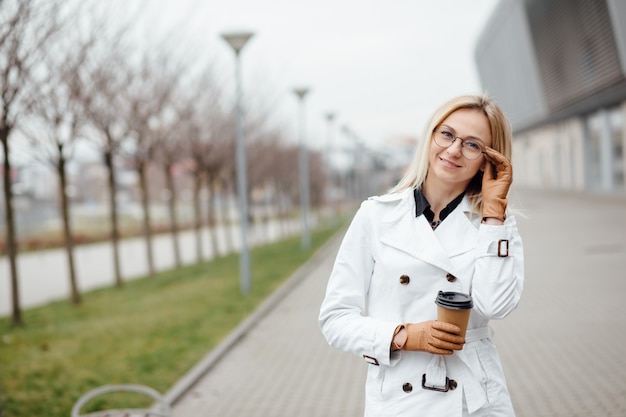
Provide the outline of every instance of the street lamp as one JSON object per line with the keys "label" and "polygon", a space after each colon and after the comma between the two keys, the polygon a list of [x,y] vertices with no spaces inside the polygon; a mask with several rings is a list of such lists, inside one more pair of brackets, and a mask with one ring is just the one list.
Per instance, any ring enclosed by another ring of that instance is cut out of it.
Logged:
{"label": "street lamp", "polygon": [[331,227],[336,227],[336,218],[338,211],[336,212],[334,207],[337,197],[335,194],[335,187],[331,163],[331,155],[334,136],[333,133],[333,122],[336,116],[334,112],[327,112],[325,116],[327,123],[328,133],[326,151],[326,174],[329,180],[329,188],[330,192],[325,193],[328,197],[327,202],[329,204],[330,216],[330,223]]}
{"label": "street lamp", "polygon": [[240,221],[241,239],[241,248],[239,261],[240,273],[240,282],[241,292],[245,294],[249,293],[251,285],[250,272],[250,261],[248,241],[248,218],[247,195],[247,181],[246,166],[245,145],[243,131],[243,119],[241,103],[241,81],[240,52],[253,34],[248,32],[241,32],[237,33],[225,33],[220,36],[231,46],[235,53],[236,66],[236,170],[238,197],[238,208]]}
{"label": "street lamp", "polygon": [[311,240],[308,217],[309,215],[309,179],[308,156],[305,144],[305,122],[304,99],[310,89],[306,88],[295,88],[294,91],[299,100],[299,170],[301,221],[302,232],[301,239],[301,247],[305,250],[310,248]]}
{"label": "street lamp", "polygon": [[349,127],[344,125],[340,128],[345,136],[355,144],[351,152],[353,160],[353,166],[350,172],[349,186],[350,192],[351,197],[349,198],[353,201],[358,199],[362,197],[360,190],[360,178],[359,174],[360,170],[360,159],[358,142],[358,138],[354,132]]}

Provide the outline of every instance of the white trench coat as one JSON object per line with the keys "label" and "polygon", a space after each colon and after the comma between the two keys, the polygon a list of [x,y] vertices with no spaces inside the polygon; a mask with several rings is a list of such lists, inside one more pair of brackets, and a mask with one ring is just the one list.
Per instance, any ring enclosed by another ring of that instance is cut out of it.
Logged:
{"label": "white trench coat", "polygon": [[[423,215],[416,218],[413,190],[409,189],[399,193],[373,197],[363,203],[353,219],[341,245],[331,274],[319,317],[321,329],[329,344],[347,352],[363,357],[369,364],[366,387],[365,417],[402,416],[455,417],[514,416],[501,364],[488,327],[489,320],[503,318],[516,308],[522,294],[524,269],[522,244],[514,216],[508,216],[503,226],[481,224],[477,215],[471,216],[467,196],[434,231]],[[439,290],[471,293],[474,302],[464,348],[451,355],[437,355],[415,351],[390,352],[394,329],[401,323],[419,322],[436,319],[435,298]],[[422,382],[426,373],[429,379],[444,376],[456,382],[456,387],[445,392],[423,389]]]}

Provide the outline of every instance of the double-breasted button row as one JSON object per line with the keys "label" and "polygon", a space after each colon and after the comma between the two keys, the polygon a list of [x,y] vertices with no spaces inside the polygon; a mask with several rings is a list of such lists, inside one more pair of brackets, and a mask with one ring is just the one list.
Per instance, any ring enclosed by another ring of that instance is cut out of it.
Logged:
{"label": "double-breasted button row", "polygon": [[[400,276],[399,280],[400,284],[404,285],[408,285],[410,282],[410,278],[408,275],[404,274]],[[455,282],[457,281],[457,277],[450,273],[447,273],[446,278],[448,282]]]}

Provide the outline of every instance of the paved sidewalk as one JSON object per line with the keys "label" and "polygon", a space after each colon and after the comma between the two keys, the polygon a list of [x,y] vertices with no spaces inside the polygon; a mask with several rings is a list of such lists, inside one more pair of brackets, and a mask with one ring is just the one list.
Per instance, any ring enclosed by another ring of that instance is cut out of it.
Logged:
{"label": "paved sidewalk", "polygon": [[[366,367],[362,360],[329,347],[322,336],[317,323],[319,308],[340,240],[339,235],[317,253],[312,260],[298,271],[247,321],[234,331],[232,336],[212,353],[165,396],[173,402],[174,417],[211,416],[247,417],[254,416],[281,417],[305,416],[309,417],[358,416],[363,415],[363,390]],[[209,372],[188,391],[184,390],[203,369],[209,367]]]}
{"label": "paved sidewalk", "polygon": [[626,196],[620,197],[527,191],[518,194],[518,205],[528,218],[520,218],[520,228],[525,246],[526,268],[525,290],[519,309],[506,319],[492,324],[518,417],[553,417],[626,416],[626,303],[623,298],[626,294]]}
{"label": "paved sidewalk", "polygon": [[[518,417],[626,416],[626,304],[621,299],[626,293],[626,199],[590,195],[521,191],[513,193],[511,200],[526,217],[518,217],[526,251],[526,274],[525,291],[520,308],[504,321],[492,323]],[[166,394],[173,405],[174,417],[219,416],[239,417],[262,416],[352,417],[361,416],[363,411],[363,388],[366,366],[362,360],[328,347],[320,333],[317,323],[317,315],[339,240],[338,236],[300,270],[247,321]]]}

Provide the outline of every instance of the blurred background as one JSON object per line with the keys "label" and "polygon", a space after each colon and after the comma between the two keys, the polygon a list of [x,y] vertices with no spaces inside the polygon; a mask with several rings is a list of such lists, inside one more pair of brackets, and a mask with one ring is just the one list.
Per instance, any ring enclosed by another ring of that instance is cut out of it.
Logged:
{"label": "blurred background", "polygon": [[[626,130],[626,2],[619,0],[487,0],[397,1],[386,3],[359,0],[329,1],[246,0],[216,1],[187,0],[83,1],[7,0],[0,2],[0,126],[3,192],[0,198],[0,314],[5,315],[20,296],[15,289],[19,273],[17,258],[35,249],[64,248],[68,260],[58,279],[67,293],[67,274],[78,292],[73,248],[80,243],[135,237],[145,238],[148,250],[140,256],[148,274],[154,271],[153,235],[197,231],[197,260],[207,255],[201,241],[230,239],[230,232],[211,237],[209,229],[236,227],[241,214],[237,192],[237,143],[245,143],[245,191],[249,224],[280,222],[296,221],[311,208],[311,224],[347,213],[366,196],[383,193],[400,178],[433,108],[457,94],[487,92],[503,106],[513,124],[515,181],[517,187],[623,195],[626,190],[625,156]],[[223,37],[230,34],[246,34],[245,46],[238,50]],[[119,265],[111,273],[122,279]],[[308,227],[307,218],[294,232]]]}

